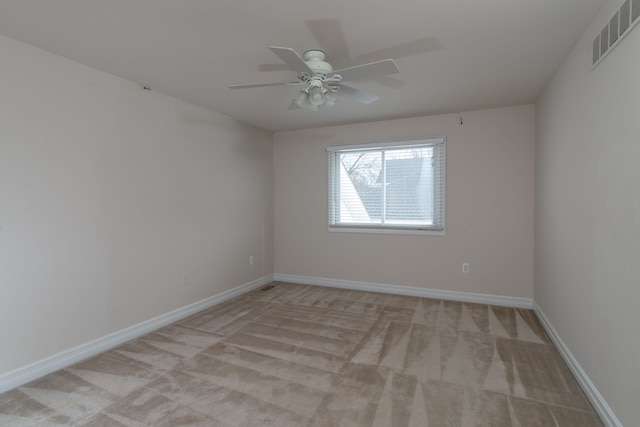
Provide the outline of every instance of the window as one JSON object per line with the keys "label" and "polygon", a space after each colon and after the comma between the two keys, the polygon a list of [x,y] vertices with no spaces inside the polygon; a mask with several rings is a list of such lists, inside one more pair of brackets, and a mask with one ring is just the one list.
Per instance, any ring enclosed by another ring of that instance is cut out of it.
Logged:
{"label": "window", "polygon": [[421,234],[444,234],[445,218],[445,137],[409,141],[328,147],[329,169],[329,230],[334,231]]}

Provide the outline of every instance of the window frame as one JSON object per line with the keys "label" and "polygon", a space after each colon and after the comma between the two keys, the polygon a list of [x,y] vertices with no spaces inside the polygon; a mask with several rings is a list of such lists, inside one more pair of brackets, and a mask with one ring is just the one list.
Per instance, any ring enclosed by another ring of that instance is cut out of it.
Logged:
{"label": "window frame", "polygon": [[[328,231],[336,232],[391,234],[430,235],[445,236],[446,225],[446,136],[435,136],[416,139],[387,141],[368,143],[330,146],[326,148],[328,156]],[[337,174],[341,171],[336,165],[339,160],[335,159],[339,154],[350,151],[373,150],[391,150],[397,148],[426,147],[437,147],[439,158],[435,158],[437,169],[434,169],[434,220],[440,222],[434,226],[418,225],[358,224],[349,223],[341,224],[331,222],[335,216],[336,205],[339,201],[339,195],[335,195]],[[438,189],[441,194],[437,194]],[[436,208],[436,199],[438,203]]]}

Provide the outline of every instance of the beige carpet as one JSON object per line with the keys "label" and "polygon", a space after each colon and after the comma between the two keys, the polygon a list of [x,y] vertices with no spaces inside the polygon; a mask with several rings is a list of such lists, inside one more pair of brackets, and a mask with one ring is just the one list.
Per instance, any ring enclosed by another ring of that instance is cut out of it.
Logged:
{"label": "beige carpet", "polygon": [[531,311],[491,306],[281,283],[277,282],[7,393],[0,394],[0,425],[5,426],[263,426],[515,426],[602,426],[593,410]]}

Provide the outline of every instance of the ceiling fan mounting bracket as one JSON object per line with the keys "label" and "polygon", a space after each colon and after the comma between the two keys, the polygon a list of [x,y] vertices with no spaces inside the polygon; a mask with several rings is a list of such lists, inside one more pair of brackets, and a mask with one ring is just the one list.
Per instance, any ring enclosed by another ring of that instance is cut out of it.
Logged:
{"label": "ceiling fan mounting bracket", "polygon": [[310,49],[306,51],[305,51],[302,56],[305,61],[314,60],[324,60],[326,56],[326,54],[323,50],[317,49]]}

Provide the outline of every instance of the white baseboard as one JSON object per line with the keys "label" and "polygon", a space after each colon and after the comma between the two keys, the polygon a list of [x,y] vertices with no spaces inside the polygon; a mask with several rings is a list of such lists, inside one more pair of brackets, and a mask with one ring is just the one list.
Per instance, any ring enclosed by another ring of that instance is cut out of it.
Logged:
{"label": "white baseboard", "polygon": [[48,374],[115,347],[119,345],[199,312],[236,297],[273,281],[273,275],[268,275],[250,282],[156,317],[93,340],[11,371],[0,374],[0,393],[7,391],[25,384]]}
{"label": "white baseboard", "polygon": [[450,291],[407,286],[332,279],[304,276],[281,274],[276,273],[273,280],[286,282],[340,288],[347,289],[394,294],[456,301],[474,303],[494,305],[518,308],[533,309],[533,299],[463,292]]}
{"label": "white baseboard", "polygon": [[541,323],[565,362],[578,382],[583,391],[602,420],[606,427],[623,427],[623,426],[590,379],[570,351],[553,326],[538,305],[534,303],[534,309],[537,316]]}

